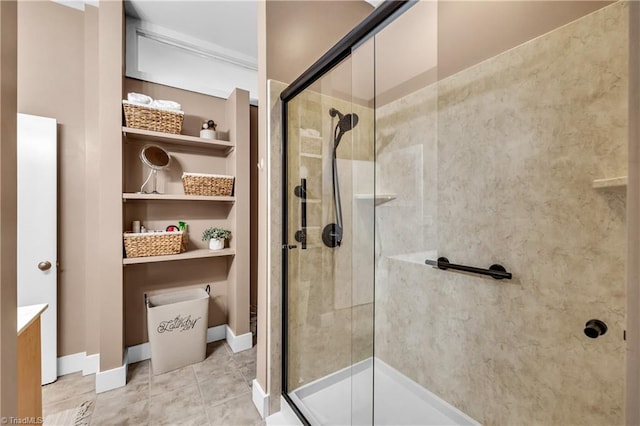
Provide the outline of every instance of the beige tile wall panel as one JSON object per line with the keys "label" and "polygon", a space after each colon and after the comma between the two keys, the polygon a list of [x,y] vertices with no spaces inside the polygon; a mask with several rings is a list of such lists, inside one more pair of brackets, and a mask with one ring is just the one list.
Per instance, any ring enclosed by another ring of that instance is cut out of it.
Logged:
{"label": "beige tile wall panel", "polygon": [[[376,355],[483,424],[623,424],[625,293],[625,191],[592,189],[593,178],[627,175],[627,4],[619,2],[390,104],[378,111],[377,140],[392,139],[379,147],[379,185],[392,185],[390,180],[397,177],[389,168],[396,158],[399,169],[409,171],[404,192],[398,184],[398,206],[390,202],[378,221],[380,235],[406,231],[408,199],[415,197],[426,213],[437,196],[437,214],[429,231],[427,217],[409,216],[420,240],[383,239],[376,284]],[[437,250],[453,262],[483,267],[499,262],[515,275],[513,281],[502,281],[439,270],[386,257],[402,251],[404,243],[409,251]],[[595,341],[583,335],[584,323],[598,317],[609,325],[608,333]],[[437,184],[437,194],[430,194],[414,183]],[[406,129],[425,136],[424,141],[411,141]],[[428,152],[437,157],[437,169],[426,165],[434,163]]]}
{"label": "beige tile wall panel", "polygon": [[640,5],[636,2],[630,2],[629,7],[629,156],[629,171],[627,193],[627,348],[626,358],[627,368],[625,419],[626,424],[640,424],[640,405],[635,403],[640,397],[640,326],[640,319],[637,307],[640,296],[640,162],[639,118],[640,108],[640,55]]}
{"label": "beige tile wall panel", "polygon": [[268,261],[269,285],[267,292],[267,300],[269,312],[269,320],[268,327],[269,339],[267,343],[269,354],[268,364],[269,368],[268,384],[270,396],[269,409],[272,414],[280,410],[280,398],[272,396],[281,394],[282,386],[282,300],[282,179],[281,157],[282,153],[281,139],[282,135],[282,106],[279,96],[287,85],[274,81],[268,81],[269,109],[267,116],[269,120],[269,143],[267,147],[269,151],[270,160],[267,166],[269,170],[269,190],[267,194],[269,212],[269,257]]}

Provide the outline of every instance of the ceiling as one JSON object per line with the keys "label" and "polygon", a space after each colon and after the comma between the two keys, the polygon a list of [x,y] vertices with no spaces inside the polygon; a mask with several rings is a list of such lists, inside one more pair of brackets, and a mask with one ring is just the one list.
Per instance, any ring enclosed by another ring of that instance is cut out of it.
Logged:
{"label": "ceiling", "polygon": [[127,15],[174,31],[198,39],[232,50],[257,60],[257,2],[245,0],[227,1],[193,1],[159,0],[126,0],[125,9]]}

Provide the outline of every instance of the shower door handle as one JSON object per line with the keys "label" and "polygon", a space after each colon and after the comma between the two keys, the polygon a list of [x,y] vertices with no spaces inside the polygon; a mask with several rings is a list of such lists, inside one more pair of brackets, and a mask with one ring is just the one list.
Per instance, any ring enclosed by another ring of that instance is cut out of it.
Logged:
{"label": "shower door handle", "polygon": [[300,185],[296,186],[294,190],[294,194],[301,199],[301,229],[296,232],[294,237],[297,242],[301,243],[301,249],[305,250],[307,242],[307,195],[306,178],[301,178],[301,182]]}

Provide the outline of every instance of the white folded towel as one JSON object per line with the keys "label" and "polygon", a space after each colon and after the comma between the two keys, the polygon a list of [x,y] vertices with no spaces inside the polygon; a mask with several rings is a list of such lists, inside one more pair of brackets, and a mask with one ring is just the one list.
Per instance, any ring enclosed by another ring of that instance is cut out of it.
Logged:
{"label": "white folded towel", "polygon": [[301,128],[300,130],[300,134],[303,136],[315,137],[316,138],[320,137],[320,133],[318,130],[307,128]]}
{"label": "white folded towel", "polygon": [[156,108],[174,111],[181,111],[181,105],[178,103],[173,101],[167,100],[154,100],[151,104],[151,106]]}
{"label": "white folded towel", "polygon": [[153,99],[147,95],[131,92],[132,93],[128,93],[127,98],[130,103],[132,103],[144,105],[150,105],[153,101]]}

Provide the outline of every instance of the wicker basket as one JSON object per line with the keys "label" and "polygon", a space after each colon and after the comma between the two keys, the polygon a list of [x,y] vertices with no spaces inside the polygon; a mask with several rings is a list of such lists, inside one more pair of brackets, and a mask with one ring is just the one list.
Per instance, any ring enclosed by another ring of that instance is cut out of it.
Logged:
{"label": "wicker basket", "polygon": [[123,107],[125,118],[125,123],[127,127],[174,134],[181,134],[184,112],[171,111],[130,103],[127,101],[123,100]]}
{"label": "wicker basket", "polygon": [[184,173],[182,177],[185,195],[218,196],[230,196],[233,194],[234,176],[193,173]]}
{"label": "wicker basket", "polygon": [[182,231],[176,231],[172,232],[142,233],[127,233],[123,234],[125,250],[127,259],[128,258],[167,255],[180,253],[182,244]]}

